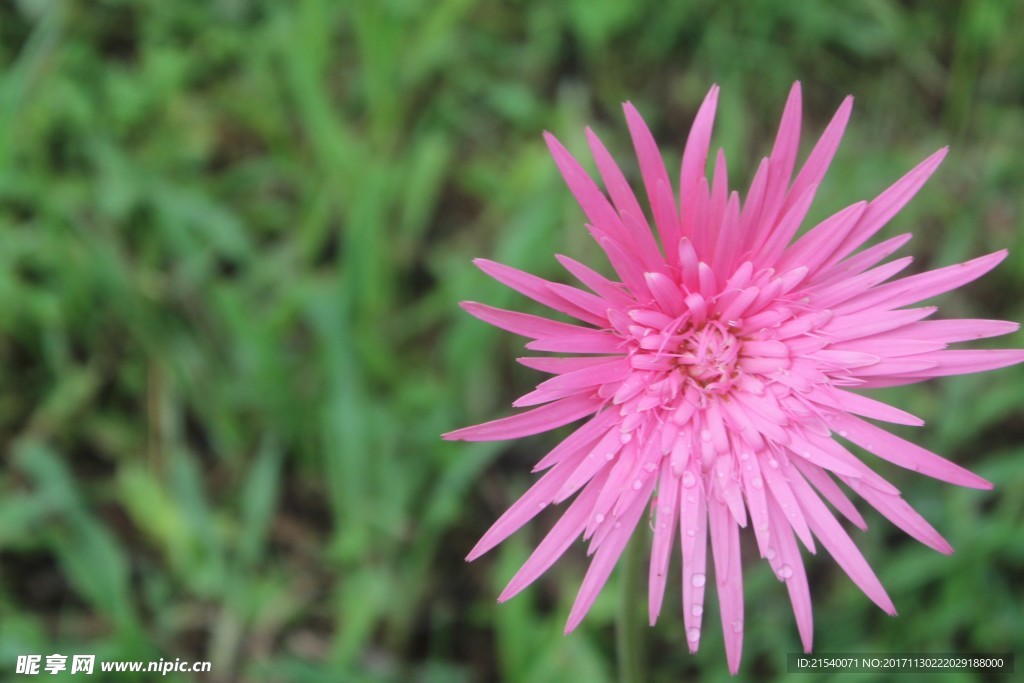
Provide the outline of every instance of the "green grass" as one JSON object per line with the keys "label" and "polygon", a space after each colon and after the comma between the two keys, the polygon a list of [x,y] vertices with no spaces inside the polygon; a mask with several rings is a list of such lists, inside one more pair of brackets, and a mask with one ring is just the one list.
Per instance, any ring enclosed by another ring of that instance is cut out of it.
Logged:
{"label": "green grass", "polygon": [[[503,607],[494,598],[553,518],[545,517],[472,566],[461,561],[478,536],[529,483],[529,466],[554,438],[538,437],[513,444],[446,444],[439,433],[509,412],[508,403],[538,380],[513,363],[520,342],[461,314],[456,301],[471,298],[506,307],[524,303],[471,267],[478,255],[558,278],[554,252],[600,262],[539,135],[546,128],[584,157],[583,126],[592,125],[635,178],[636,169],[619,104],[628,98],[640,108],[670,159],[677,160],[696,106],[712,82],[724,86],[716,135],[742,188],[770,143],[790,83],[803,80],[808,130],[819,132],[846,93],[858,98],[848,135],[816,203],[818,217],[878,192],[933,149],[953,146],[943,168],[883,236],[914,230],[915,268],[947,264],[1006,247],[1012,255],[993,275],[941,300],[945,315],[1024,319],[1024,88],[1021,4],[993,0],[957,3],[616,2],[258,1],[19,0],[0,3],[0,637],[0,670],[11,676],[17,654],[90,652],[107,659],[211,659],[211,681],[612,681],[617,574],[579,631],[565,638],[560,631],[586,564],[578,547],[532,588]],[[869,514],[870,533],[854,536],[898,604],[897,620],[880,614],[826,557],[809,559],[819,652],[1009,652],[1024,646],[1018,584],[1023,568],[1024,370],[1012,369],[884,393],[930,423],[913,437],[998,483],[995,492],[963,491],[879,466],[958,549],[940,558]],[[798,641],[785,594],[762,563],[749,563],[743,679],[779,679]],[[729,680],[713,608],[699,655],[686,655],[676,587],[670,588],[662,621],[647,635],[649,681]]]}

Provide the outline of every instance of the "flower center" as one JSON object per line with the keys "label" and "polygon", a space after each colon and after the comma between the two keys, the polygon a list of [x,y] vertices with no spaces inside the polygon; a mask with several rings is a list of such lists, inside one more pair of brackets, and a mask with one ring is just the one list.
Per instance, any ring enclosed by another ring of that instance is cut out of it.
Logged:
{"label": "flower center", "polygon": [[680,344],[676,360],[681,371],[704,390],[713,393],[725,393],[730,389],[736,377],[738,361],[741,343],[722,322],[710,321],[702,327],[691,331]]}

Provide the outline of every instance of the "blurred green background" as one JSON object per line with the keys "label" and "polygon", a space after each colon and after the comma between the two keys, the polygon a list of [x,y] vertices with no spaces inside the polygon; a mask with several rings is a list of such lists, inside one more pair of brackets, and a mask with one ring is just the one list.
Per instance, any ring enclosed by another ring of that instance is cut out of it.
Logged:
{"label": "blurred green background", "polygon": [[[500,444],[444,443],[440,432],[509,413],[508,403],[540,379],[513,363],[522,342],[463,315],[455,303],[466,298],[530,310],[530,306],[471,267],[480,255],[558,279],[555,251],[602,265],[539,134],[550,129],[588,164],[582,128],[592,124],[631,176],[638,176],[619,103],[629,98],[639,106],[675,170],[693,113],[711,83],[723,85],[716,135],[739,188],[768,151],[789,85],[800,78],[805,90],[805,150],[847,93],[857,97],[852,123],[811,218],[873,196],[934,149],[950,143],[951,155],[922,193],[882,234],[914,231],[915,268],[944,265],[1006,247],[1011,258],[986,279],[942,299],[943,315],[1024,319],[1024,51],[1021,2],[787,2],[527,1],[1,0],[0,13],[0,679],[12,679],[17,654],[87,652],[103,658],[212,660],[215,671],[198,680],[319,682],[606,681],[616,678],[613,617],[620,590],[616,573],[583,626],[568,638],[560,633],[586,564],[580,545],[526,593],[499,608],[495,596],[554,518],[546,515],[472,566],[462,559],[482,532],[530,484],[529,468],[558,435]],[[1014,369],[876,393],[929,421],[912,437],[998,483],[995,492],[960,490],[878,464],[957,549],[948,559],[922,547],[871,512],[869,534],[854,534],[902,614],[889,619],[862,596],[827,556],[809,558],[818,652],[1023,652],[1024,369]],[[787,596],[770,571],[747,551],[744,680],[784,678],[786,652],[800,651]],[[672,581],[662,621],[645,635],[648,681],[728,680],[716,609],[709,608],[700,654],[688,656]],[[996,342],[1021,347],[1021,334]]]}

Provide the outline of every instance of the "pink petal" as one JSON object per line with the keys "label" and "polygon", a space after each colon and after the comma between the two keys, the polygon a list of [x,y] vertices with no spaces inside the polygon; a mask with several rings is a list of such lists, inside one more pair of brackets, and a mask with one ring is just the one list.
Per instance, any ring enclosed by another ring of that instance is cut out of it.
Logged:
{"label": "pink petal", "polygon": [[[596,134],[588,127],[586,133],[591,152],[606,187],[629,235],[631,242],[648,269],[654,269],[663,263],[660,251],[646,222],[643,211],[636,199],[636,197],[616,163]],[[626,220],[627,215],[631,220]]]}
{"label": "pink petal", "polygon": [[687,644],[691,653],[696,652],[699,645],[706,579],[707,523],[707,514],[703,485],[698,467],[688,466],[681,479],[680,500],[680,537],[682,548],[682,583],[684,622],[686,627]]}
{"label": "pink petal", "polygon": [[968,341],[1014,333],[1020,328],[1020,323],[994,320],[966,319],[926,321],[911,324],[899,330],[878,335],[872,338],[886,343],[896,336],[908,339],[927,341],[933,340],[945,343]]}
{"label": "pink petal", "polygon": [[975,474],[921,447],[907,441],[869,423],[849,415],[840,415],[833,419],[832,426],[841,436],[882,458],[900,466],[940,480],[966,487],[984,489],[992,489],[991,483]]}
{"label": "pink petal", "polygon": [[592,367],[596,365],[602,365],[619,357],[599,356],[581,356],[579,357],[520,357],[515,360],[528,368],[551,374],[562,374]]}
{"label": "pink petal", "polygon": [[461,307],[475,317],[490,324],[513,333],[534,339],[572,335],[593,335],[608,336],[596,330],[564,323],[533,315],[496,308],[480,303],[469,301],[460,302]]}
{"label": "pink petal", "polygon": [[708,512],[709,523],[725,645],[730,672],[735,675],[738,670],[742,652],[744,607],[743,602],[742,571],[738,528],[726,505],[711,499]]}
{"label": "pink petal", "polygon": [[503,284],[548,307],[589,323],[603,326],[606,322],[602,315],[607,305],[602,307],[599,316],[571,303],[553,293],[547,286],[553,283],[533,275],[511,267],[485,259],[478,258],[473,261],[481,270]]}
{"label": "pink petal", "polygon": [[834,317],[819,329],[821,333],[835,340],[845,340],[862,338],[901,328],[931,315],[938,309],[934,307],[921,307],[921,308],[882,312],[874,311],[861,312]]}
{"label": "pink petal", "polygon": [[586,451],[580,451],[558,464],[543,475],[492,525],[467,556],[466,561],[473,561],[504,540],[532,519],[551,502],[554,495],[578,464],[586,456]]}
{"label": "pink petal", "polygon": [[833,407],[865,417],[882,420],[890,423],[917,426],[923,425],[924,421],[913,415],[889,405],[868,397],[836,389],[828,392],[826,405]]}
{"label": "pink petal", "polygon": [[623,445],[620,440],[620,432],[614,428],[607,431],[596,443],[554,496],[552,502],[556,504],[560,503],[575,493],[606,468],[619,452]]}
{"label": "pink petal", "polygon": [[812,648],[813,630],[813,613],[807,579],[799,548],[783,512],[775,501],[771,500],[769,506],[769,512],[771,528],[771,535],[777,545],[777,551],[774,558],[768,560],[776,574],[786,585],[805,652],[809,652]]}
{"label": "pink petal", "polygon": [[663,458],[656,503],[655,523],[649,574],[649,619],[652,626],[656,623],[662,606],[678,513],[679,477],[673,474],[669,458]]}
{"label": "pink petal", "polygon": [[588,453],[606,430],[619,423],[621,418],[613,410],[603,410],[572,433],[544,456],[534,467],[532,471],[536,473],[557,464],[567,458],[575,455],[582,449]]}
{"label": "pink petal", "polygon": [[643,279],[644,268],[641,260],[629,249],[625,247],[606,233],[594,227],[588,226],[587,227],[592,236],[604,252],[612,266],[634,298],[646,299],[649,295]]}
{"label": "pink petal", "polygon": [[843,135],[852,110],[853,98],[848,96],[843,101],[810,154],[806,162],[794,181],[782,210],[786,211],[806,189],[821,182],[837,150]]}
{"label": "pink petal", "polygon": [[790,525],[808,550],[813,553],[817,552],[810,532],[809,521],[803,515],[788,481],[777,468],[768,467],[762,469],[762,474],[768,486],[772,498],[778,505]]}
{"label": "pink petal", "polygon": [[948,152],[948,148],[942,148],[927,158],[872,201],[858,225],[849,235],[827,264],[836,263],[865,242],[879,230],[909,202],[937,168]]}
{"label": "pink petal", "polygon": [[864,310],[866,306],[859,305],[862,300],[872,292],[871,288],[894,276],[907,267],[913,261],[913,257],[904,257],[862,273],[850,277],[817,289],[813,293],[813,301],[818,308],[831,308],[843,303],[838,315],[845,315]]}
{"label": "pink petal", "polygon": [[629,235],[624,228],[618,215],[596,184],[576,160],[553,135],[545,131],[544,138],[554,159],[568,186],[591,223],[599,230],[617,239],[627,239]]}
{"label": "pink petal", "polygon": [[[705,169],[718,99],[719,88],[716,84],[709,90],[696,114],[685,145],[680,170],[680,195],[681,237],[692,237],[699,229],[693,209],[697,202],[697,197],[700,192],[700,183],[704,178]],[[672,256],[671,243],[666,243],[666,253]]]}
{"label": "pink petal", "polygon": [[[922,354],[906,359],[894,374],[903,375],[920,379],[987,371],[1010,366],[1024,362],[1024,350],[1012,349],[1004,349],[992,350],[984,349],[980,350],[945,350]],[[914,362],[929,363],[929,367],[917,370],[909,365]]]}
{"label": "pink petal", "polygon": [[571,504],[515,575],[498,598],[499,602],[505,602],[529,585],[559,559],[574,541],[582,534],[590,515],[592,506],[603,483],[603,478],[597,478]]}
{"label": "pink petal", "polygon": [[767,224],[773,222],[775,216],[780,214],[786,193],[786,189],[791,179],[799,147],[801,123],[801,88],[799,82],[795,82],[790,91],[783,113],[779,129],[770,155],[771,165],[766,190],[766,201],[762,219]]}
{"label": "pink petal", "polygon": [[[820,285],[829,284],[861,272],[877,264],[897,251],[912,238],[912,234],[906,233],[891,238],[869,248],[826,270],[827,265],[822,266]],[[826,263],[834,260],[830,258]]]}
{"label": "pink petal", "polygon": [[604,402],[600,399],[588,396],[574,396],[508,417],[449,432],[442,436],[447,440],[486,441],[511,439],[551,430],[570,423],[597,411]]}
{"label": "pink petal", "polygon": [[[803,475],[837,511],[859,528],[863,530],[867,529],[866,522],[846,495],[833,480],[825,470],[800,459],[796,458],[790,463],[797,468]],[[860,481],[856,478],[850,478],[850,481]],[[872,487],[861,487],[867,489]]]}
{"label": "pink petal", "polygon": [[764,266],[775,263],[786,247],[798,231],[808,211],[816,193],[818,185],[814,184],[806,188],[803,192],[786,212],[767,238],[761,244],[756,246],[757,250],[755,264]]}
{"label": "pink petal", "polygon": [[608,301],[610,306],[618,308],[624,308],[636,302],[627,294],[619,283],[613,282],[581,263],[561,254],[556,254],[556,258],[569,272],[597,294]]}
{"label": "pink petal", "polygon": [[888,519],[901,529],[920,542],[944,554],[950,554],[954,551],[947,541],[918,513],[898,495],[885,494],[854,480],[845,481],[851,488]]}
{"label": "pink petal", "polygon": [[624,341],[610,334],[598,331],[587,330],[580,333],[535,340],[526,344],[528,350],[567,353],[589,353],[608,354],[624,352]]}
{"label": "pink petal", "polygon": [[650,204],[653,208],[656,225],[662,242],[671,257],[672,251],[670,246],[676,244],[680,236],[674,199],[671,195],[671,185],[661,156],[652,134],[640,115],[632,104],[627,102],[623,106]]}
{"label": "pink petal", "polygon": [[895,615],[896,611],[889,597],[875,574],[847,534],[831,513],[812,490],[802,476],[794,472],[790,479],[794,494],[798,500],[814,533],[837,562],[863,592],[876,604],[888,614]]}
{"label": "pink petal", "polygon": [[867,202],[862,201],[848,207],[826,219],[810,230],[785,251],[778,261],[777,270],[784,272],[794,267],[805,266],[812,274],[826,261],[847,234],[857,223],[867,207]]}
{"label": "pink petal", "polygon": [[876,309],[892,309],[915,303],[959,287],[980,277],[1000,263],[1007,255],[1006,249],[963,263],[923,273],[898,280],[876,288],[844,305],[843,310],[862,310],[870,307]]}
{"label": "pink petal", "polygon": [[568,633],[575,629],[589,610],[622,553],[646,507],[647,498],[653,485],[653,479],[646,496],[638,497],[622,516],[598,548],[583,580],[567,621],[565,632]]}

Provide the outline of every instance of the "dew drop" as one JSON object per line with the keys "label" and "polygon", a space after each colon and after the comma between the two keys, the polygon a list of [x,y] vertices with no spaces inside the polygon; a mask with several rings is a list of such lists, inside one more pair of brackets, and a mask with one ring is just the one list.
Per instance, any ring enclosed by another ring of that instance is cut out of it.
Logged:
{"label": "dew drop", "polygon": [[732,628],[735,633],[740,633],[743,629],[743,621],[737,620],[732,622]]}
{"label": "dew drop", "polygon": [[769,560],[769,561],[773,560],[776,556],[776,551],[770,547],[765,550],[765,559]]}
{"label": "dew drop", "polygon": [[620,442],[623,444],[629,443],[632,440],[633,436],[631,432],[625,432],[620,434]]}
{"label": "dew drop", "polygon": [[697,588],[701,587],[705,585],[706,579],[705,575],[701,573],[697,573],[692,576],[691,581],[692,585]]}
{"label": "dew drop", "polygon": [[840,429],[839,434],[841,437],[846,437],[848,434],[846,430],[841,430]]}
{"label": "dew drop", "polygon": [[754,477],[751,482],[751,485],[756,489],[763,489],[763,481],[761,477]]}
{"label": "dew drop", "polygon": [[808,451],[803,451],[801,454],[801,456],[807,459],[809,459],[811,457],[811,453]]}
{"label": "dew drop", "polygon": [[648,462],[643,467],[644,470],[650,473],[653,473],[657,468],[657,467],[654,463]]}
{"label": "dew drop", "polygon": [[688,471],[683,474],[683,485],[688,488],[692,488],[695,484],[696,480],[692,472]]}
{"label": "dew drop", "polygon": [[621,523],[620,521],[616,521],[613,526],[613,528],[617,529],[621,527]]}
{"label": "dew drop", "polygon": [[703,441],[708,442],[711,440],[711,435],[710,431],[705,429],[701,431],[700,436]]}
{"label": "dew drop", "polygon": [[613,459],[615,457],[616,453],[614,451],[610,451],[605,455],[605,459],[609,461]]}
{"label": "dew drop", "polygon": [[641,479],[637,479],[633,482],[632,486],[634,490],[638,490],[643,487],[643,483]]}
{"label": "dew drop", "polygon": [[695,529],[691,528],[687,530],[687,536],[691,537],[695,536]]}
{"label": "dew drop", "polygon": [[540,509],[544,509],[547,505],[548,504],[544,502],[540,502],[537,504],[537,508]]}
{"label": "dew drop", "polygon": [[691,611],[692,615],[696,617],[700,617],[703,613],[703,609],[702,605],[696,604],[692,606]]}
{"label": "dew drop", "polygon": [[670,506],[666,505],[665,505],[661,507],[661,512],[666,515],[671,514],[672,510]]}
{"label": "dew drop", "polygon": [[700,637],[700,633],[699,629],[695,628],[687,629],[687,637],[689,641],[694,642],[698,641]]}
{"label": "dew drop", "polygon": [[779,466],[778,460],[773,459],[769,461],[770,468],[771,467],[777,469]]}
{"label": "dew drop", "polygon": [[594,522],[598,524],[602,524],[605,519],[605,517],[603,514],[599,513],[594,516]]}
{"label": "dew drop", "polygon": [[791,578],[793,575],[793,570],[791,566],[786,564],[780,568],[779,572],[779,576],[784,580]]}

